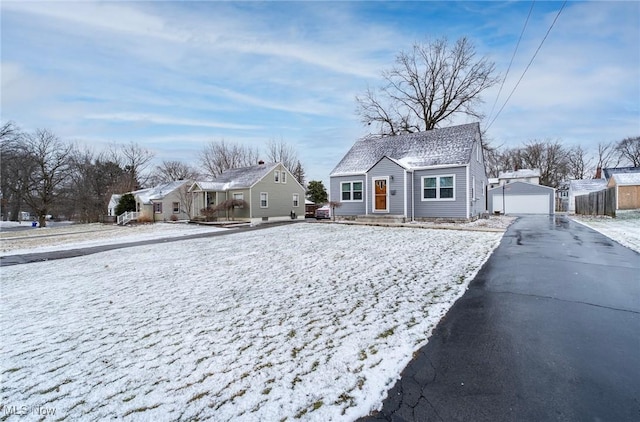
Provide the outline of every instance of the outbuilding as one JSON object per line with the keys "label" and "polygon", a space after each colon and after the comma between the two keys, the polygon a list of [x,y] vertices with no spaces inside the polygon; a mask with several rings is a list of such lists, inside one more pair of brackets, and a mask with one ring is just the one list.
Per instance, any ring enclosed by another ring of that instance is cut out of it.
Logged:
{"label": "outbuilding", "polygon": [[493,188],[488,190],[488,208],[491,213],[514,214],[540,214],[547,215],[554,214],[555,210],[555,189],[545,186],[522,182],[514,182]]}

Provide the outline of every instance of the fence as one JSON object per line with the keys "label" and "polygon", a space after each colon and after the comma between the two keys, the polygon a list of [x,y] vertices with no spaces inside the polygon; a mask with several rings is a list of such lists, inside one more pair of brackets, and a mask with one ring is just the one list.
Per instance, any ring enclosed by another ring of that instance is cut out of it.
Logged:
{"label": "fence", "polygon": [[616,216],[616,187],[612,187],[599,191],[590,193],[586,195],[575,196],[575,213],[583,215],[608,215],[614,217]]}

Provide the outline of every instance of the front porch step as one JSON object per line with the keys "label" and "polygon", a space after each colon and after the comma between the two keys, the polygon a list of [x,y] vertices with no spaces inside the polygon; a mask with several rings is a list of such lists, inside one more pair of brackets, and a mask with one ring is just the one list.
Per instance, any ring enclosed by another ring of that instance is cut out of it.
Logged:
{"label": "front porch step", "polygon": [[404,216],[400,215],[393,215],[383,214],[379,215],[375,214],[371,214],[367,215],[360,215],[356,217],[356,222],[371,223],[404,223],[408,221]]}

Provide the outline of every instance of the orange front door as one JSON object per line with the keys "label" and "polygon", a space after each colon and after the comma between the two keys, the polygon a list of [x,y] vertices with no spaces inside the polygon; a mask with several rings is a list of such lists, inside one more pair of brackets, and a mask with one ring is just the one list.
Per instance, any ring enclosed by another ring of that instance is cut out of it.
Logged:
{"label": "orange front door", "polygon": [[379,179],[374,181],[374,197],[375,195],[374,202],[374,211],[387,211],[387,183],[386,179]]}

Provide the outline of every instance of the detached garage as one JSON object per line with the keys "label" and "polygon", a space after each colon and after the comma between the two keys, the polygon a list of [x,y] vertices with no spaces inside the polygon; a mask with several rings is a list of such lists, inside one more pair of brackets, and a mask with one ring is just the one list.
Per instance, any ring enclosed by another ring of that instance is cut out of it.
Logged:
{"label": "detached garage", "polygon": [[554,214],[555,206],[555,189],[545,186],[521,182],[513,182],[488,190],[488,208],[491,213],[501,212],[505,214],[543,214],[545,215]]}

